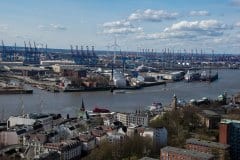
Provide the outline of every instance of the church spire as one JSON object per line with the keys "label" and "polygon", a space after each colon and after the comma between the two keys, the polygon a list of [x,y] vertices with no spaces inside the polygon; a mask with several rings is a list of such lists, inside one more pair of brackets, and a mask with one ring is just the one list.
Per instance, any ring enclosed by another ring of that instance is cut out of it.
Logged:
{"label": "church spire", "polygon": [[85,107],[83,99],[82,98],[82,103],[80,111],[85,111]]}

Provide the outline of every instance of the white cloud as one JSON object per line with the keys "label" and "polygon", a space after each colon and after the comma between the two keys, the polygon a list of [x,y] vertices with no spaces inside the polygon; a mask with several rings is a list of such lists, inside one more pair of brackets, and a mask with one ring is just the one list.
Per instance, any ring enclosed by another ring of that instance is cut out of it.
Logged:
{"label": "white cloud", "polygon": [[136,28],[122,27],[124,28],[117,28],[105,29],[103,32],[103,33],[108,34],[125,34],[134,33],[141,32],[144,30],[140,27]]}
{"label": "white cloud", "polygon": [[103,24],[103,27],[130,27],[131,25],[129,21],[121,20],[123,21],[119,21],[107,22]]}
{"label": "white cloud", "polygon": [[153,21],[160,22],[158,21],[173,19],[175,19],[180,15],[176,12],[172,12],[172,13],[162,10],[157,10],[147,9],[143,11],[141,11],[139,10],[134,13],[131,14],[128,18],[128,20],[132,21],[136,20]]}
{"label": "white cloud", "polygon": [[8,25],[6,24],[0,24],[0,31],[5,31],[9,29]]}
{"label": "white cloud", "polygon": [[151,39],[167,39],[171,38],[186,40],[186,39],[190,40],[194,40],[198,39],[202,37],[218,37],[223,35],[224,31],[231,28],[224,24],[216,20],[203,20],[201,21],[183,21],[173,24],[172,25],[172,26],[165,28],[162,32],[150,34],[141,34],[136,38]]}
{"label": "white cloud", "polygon": [[190,39],[195,37],[195,35],[189,34],[185,32],[158,32],[160,33],[145,34],[141,34],[136,37],[139,39],[153,40],[160,39],[174,39],[172,38],[177,39]]}
{"label": "white cloud", "polygon": [[237,27],[240,27],[240,22],[238,22],[234,25]]}
{"label": "white cloud", "polygon": [[139,27],[134,27],[130,22],[125,20],[123,20],[119,21],[107,22],[103,24],[103,33],[106,34],[128,34],[132,33],[143,32],[143,28]]}
{"label": "white cloud", "polygon": [[46,31],[64,31],[68,29],[66,27],[59,24],[51,24],[49,25],[40,25],[37,27],[41,30]]}
{"label": "white cloud", "polygon": [[20,39],[31,39],[31,36],[29,35],[23,35],[17,34],[16,33],[15,38]]}
{"label": "white cloud", "polygon": [[211,36],[217,36],[222,35],[224,30],[230,28],[229,26],[220,22],[216,20],[204,20],[200,21],[182,21],[178,23],[173,24],[171,27],[165,28],[164,32],[179,31],[192,32],[196,32],[200,33],[204,35]]}
{"label": "white cloud", "polygon": [[211,14],[207,11],[201,10],[203,11],[192,11],[188,14],[191,16],[208,16]]}
{"label": "white cloud", "polygon": [[50,26],[54,28],[56,30],[65,30],[68,29],[64,26],[57,24],[50,24]]}
{"label": "white cloud", "polygon": [[221,43],[225,40],[222,38],[214,38],[213,41],[214,43],[219,44],[217,43]]}

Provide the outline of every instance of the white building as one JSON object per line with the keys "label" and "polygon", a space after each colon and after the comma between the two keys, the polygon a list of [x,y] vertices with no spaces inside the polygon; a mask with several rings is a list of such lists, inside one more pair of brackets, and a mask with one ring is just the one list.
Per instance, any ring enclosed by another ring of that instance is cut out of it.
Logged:
{"label": "white building", "polygon": [[116,71],[115,69],[113,76],[113,81],[115,86],[118,87],[126,87],[127,83],[126,85],[126,80],[122,72]]}
{"label": "white building", "polygon": [[131,126],[129,125],[137,126],[139,125],[147,127],[148,125],[149,119],[148,115],[140,113],[141,112],[137,112],[135,113],[117,113],[117,120],[121,122],[126,126]]}
{"label": "white building", "polygon": [[19,116],[15,117],[14,116],[10,116],[7,122],[7,127],[9,128],[13,127],[17,125],[23,125],[32,126],[36,121],[37,120],[29,118],[26,116],[27,117],[23,116]]}
{"label": "white building", "polygon": [[129,122],[128,124],[128,113],[117,113],[117,120],[123,123],[123,125],[128,126]]}
{"label": "white building", "polygon": [[25,114],[27,115],[19,116],[10,116],[8,120],[7,121],[7,127],[8,129],[17,125],[22,125],[31,126],[36,122],[40,122],[43,126],[44,129],[48,131],[49,130],[52,128],[53,120],[52,116],[43,114]]}
{"label": "white building", "polygon": [[100,145],[105,139],[106,141],[107,135],[107,133],[105,131],[101,130],[99,130],[95,129],[91,131],[91,133],[96,139],[96,145]]}
{"label": "white building", "polygon": [[96,147],[96,138],[93,136],[89,134],[80,134],[79,136],[79,140],[81,141],[83,146],[82,146],[83,148],[81,149],[85,152],[88,152],[92,150]]}
{"label": "white building", "polygon": [[76,70],[85,68],[85,67],[81,65],[68,64],[64,65],[66,64],[56,64],[52,65],[52,68],[55,73],[59,73],[63,70],[66,69],[73,70],[77,69]]}
{"label": "white building", "polygon": [[19,144],[25,144],[26,140],[25,135],[28,134],[34,130],[35,129],[31,126],[23,126],[19,127],[16,127],[9,129],[6,131],[1,131],[0,134],[0,144],[4,146]]}
{"label": "white building", "polygon": [[107,137],[109,142],[114,143],[119,143],[123,142],[124,138],[125,140],[125,135],[117,132],[117,133],[112,134]]}
{"label": "white building", "polygon": [[56,152],[60,153],[61,158],[59,159],[64,160],[80,159],[81,156],[82,146],[81,142],[76,140],[67,140],[57,143],[48,143],[44,145],[44,147],[48,152],[53,151],[58,151]]}
{"label": "white building", "polygon": [[128,126],[131,125],[140,125],[146,127],[148,126],[149,119],[148,115],[143,114],[139,113],[140,114],[129,114],[128,119],[128,124],[129,122]]}
{"label": "white building", "polygon": [[160,149],[162,147],[167,145],[167,139],[168,133],[165,127],[161,127],[157,128],[148,128],[144,129],[144,132],[139,134],[144,137],[148,137],[151,138],[152,141],[154,146],[155,146]]}
{"label": "white building", "polygon": [[1,145],[5,146],[19,144],[20,142],[20,137],[17,133],[16,131],[4,131],[0,132],[0,141]]}

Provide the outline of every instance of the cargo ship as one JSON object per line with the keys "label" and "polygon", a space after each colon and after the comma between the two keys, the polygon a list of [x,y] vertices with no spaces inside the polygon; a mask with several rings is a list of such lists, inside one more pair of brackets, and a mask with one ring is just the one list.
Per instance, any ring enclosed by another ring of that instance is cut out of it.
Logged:
{"label": "cargo ship", "polygon": [[209,72],[204,71],[201,73],[200,80],[203,81],[212,82],[218,79],[218,72],[214,73],[213,74],[210,70]]}
{"label": "cargo ship", "polygon": [[185,75],[184,77],[185,81],[190,82],[195,81],[199,81],[201,76],[201,74],[197,72],[190,72],[188,69],[188,71]]}

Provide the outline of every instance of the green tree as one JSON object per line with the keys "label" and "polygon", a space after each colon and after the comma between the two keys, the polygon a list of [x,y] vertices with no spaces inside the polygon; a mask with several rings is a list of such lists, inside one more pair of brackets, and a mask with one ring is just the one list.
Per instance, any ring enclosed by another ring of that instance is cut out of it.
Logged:
{"label": "green tree", "polygon": [[97,160],[117,160],[121,159],[132,160],[138,159],[144,156],[149,156],[149,155],[151,152],[151,143],[149,139],[144,137],[138,136],[140,135],[136,135],[131,137],[130,137],[123,140],[122,142],[112,143],[106,141],[102,143],[99,147],[95,149],[87,156],[82,159],[85,160],[92,159]]}
{"label": "green tree", "polygon": [[113,160],[114,158],[112,154],[113,150],[113,146],[112,144],[107,142],[106,140],[105,142],[104,142],[97,148],[93,150],[92,150],[90,154],[83,158],[83,160]]}
{"label": "green tree", "polygon": [[198,111],[193,107],[186,107],[186,108],[175,110],[169,111],[164,114],[161,118],[157,118],[157,119],[150,122],[150,126],[154,128],[158,127],[162,127],[162,126],[166,128],[168,132],[168,145],[174,146],[177,147],[183,147],[184,143],[185,145],[185,140],[190,136],[190,132],[194,131],[199,125],[199,119],[196,113]]}

